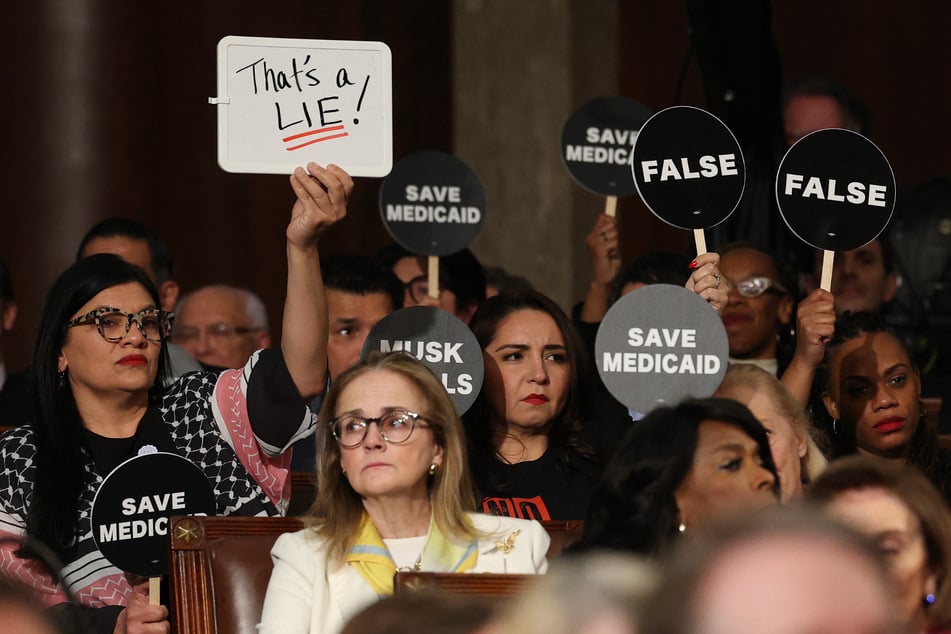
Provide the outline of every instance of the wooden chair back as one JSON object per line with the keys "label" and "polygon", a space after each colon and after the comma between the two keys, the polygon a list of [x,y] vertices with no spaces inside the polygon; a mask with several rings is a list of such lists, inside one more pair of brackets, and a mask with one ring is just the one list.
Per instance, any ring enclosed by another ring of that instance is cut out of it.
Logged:
{"label": "wooden chair back", "polygon": [[173,630],[179,634],[255,634],[272,568],[270,551],[279,534],[300,530],[304,526],[300,518],[240,517],[188,517],[174,516],[170,523],[171,546],[170,559],[171,614]]}
{"label": "wooden chair back", "polygon": [[[170,522],[170,559],[171,615],[173,631],[180,634],[255,634],[272,568],[270,551],[279,534],[300,530],[304,525],[300,518],[174,516]],[[397,591],[411,591],[425,588],[488,596],[509,596],[517,591],[535,575],[508,575],[498,574],[458,575],[439,573],[397,573]],[[582,534],[583,521],[545,521],[544,525],[552,539],[548,557],[556,557]]]}
{"label": "wooden chair back", "polygon": [[462,574],[408,571],[404,572],[397,571],[394,581],[394,594],[399,595],[411,592],[425,591],[430,592],[448,592],[497,598],[513,596],[519,592],[529,583],[541,575],[517,574],[494,574],[490,573],[474,574]]}

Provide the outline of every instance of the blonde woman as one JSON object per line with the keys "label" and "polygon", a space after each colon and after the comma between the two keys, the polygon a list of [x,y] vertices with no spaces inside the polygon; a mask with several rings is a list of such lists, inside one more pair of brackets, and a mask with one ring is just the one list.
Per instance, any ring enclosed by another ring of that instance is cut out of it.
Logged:
{"label": "blonde woman", "polygon": [[439,380],[419,361],[405,353],[376,354],[339,376],[327,395],[321,414],[318,432],[318,493],[309,515],[309,528],[280,537],[272,551],[274,567],[267,591],[259,631],[263,634],[336,634],[349,618],[371,603],[393,593],[393,575],[398,569],[443,572],[544,573],[547,568],[548,535],[538,522],[470,513],[475,504],[467,463],[464,433],[452,402]]}
{"label": "blonde woman", "polygon": [[803,408],[774,375],[752,364],[731,364],[715,396],[736,400],[745,405],[767,430],[772,455],[780,480],[781,501],[785,503],[800,496],[803,490],[803,484],[812,481],[824,470],[827,461],[813,439],[809,420]]}

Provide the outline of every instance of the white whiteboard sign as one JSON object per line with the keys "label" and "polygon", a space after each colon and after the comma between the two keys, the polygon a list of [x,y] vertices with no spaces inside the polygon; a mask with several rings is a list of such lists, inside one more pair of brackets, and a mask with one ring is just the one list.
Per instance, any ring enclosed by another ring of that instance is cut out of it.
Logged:
{"label": "white whiteboard sign", "polygon": [[344,41],[226,36],[219,41],[217,49],[218,73],[218,95],[208,100],[218,106],[218,161],[222,169],[231,172],[290,174],[298,166],[314,161],[320,164],[335,163],[354,176],[383,177],[392,167],[392,122],[391,55],[389,47],[381,42]]}

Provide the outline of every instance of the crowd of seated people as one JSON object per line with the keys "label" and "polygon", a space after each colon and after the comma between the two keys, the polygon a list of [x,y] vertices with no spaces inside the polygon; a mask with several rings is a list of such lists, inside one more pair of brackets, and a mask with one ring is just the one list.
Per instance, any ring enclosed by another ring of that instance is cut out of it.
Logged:
{"label": "crowd of seated people", "polygon": [[[322,233],[344,218],[353,180],[340,167],[310,164],[290,177],[296,198],[286,234],[288,279],[281,340],[272,342],[266,309],[252,290],[215,283],[183,293],[171,276],[171,258],[160,240],[137,222],[116,217],[95,225],[79,242],[76,261],[49,288],[30,367],[19,373],[4,365],[3,344],[17,328],[12,273],[0,261],[0,425],[10,428],[0,438],[0,630],[9,622],[36,632],[82,631],[125,634],[169,631],[174,606],[152,602],[146,584],[107,561],[92,534],[90,511],[102,478],[146,446],[177,454],[194,463],[209,481],[218,515],[279,516],[287,513],[293,472],[308,472],[315,483],[302,530],[278,537],[258,631],[293,633],[426,630],[469,631],[654,632],[791,631],[943,632],[951,629],[951,464],[923,401],[923,381],[915,353],[881,314],[898,287],[885,237],[837,257],[830,291],[810,287],[808,273],[791,271],[765,245],[732,241],[702,255],[651,252],[622,267],[617,219],[601,214],[586,239],[593,275],[587,294],[571,315],[527,280],[496,269],[487,276],[471,251],[440,258],[439,289],[430,289],[424,259],[394,244],[374,256],[351,254],[320,258]],[[729,343],[729,368],[716,393],[644,412],[630,411],[611,396],[594,370],[591,357],[598,326],[614,301],[642,286],[659,282],[688,288],[720,315]],[[404,352],[360,354],[370,328],[396,309],[421,305],[447,310],[469,325],[483,352],[484,382],[471,409],[459,413],[441,382],[422,362]],[[393,585],[396,572],[548,575],[507,604],[442,595],[402,596]],[[565,550],[548,550],[557,521],[579,522],[579,538]],[[40,540],[63,562],[53,573],[22,543]]]}

